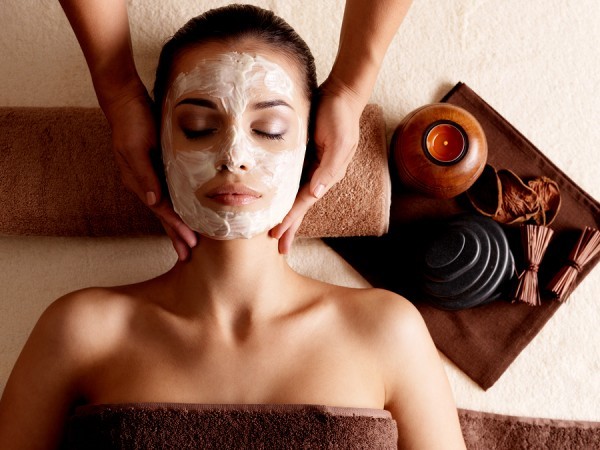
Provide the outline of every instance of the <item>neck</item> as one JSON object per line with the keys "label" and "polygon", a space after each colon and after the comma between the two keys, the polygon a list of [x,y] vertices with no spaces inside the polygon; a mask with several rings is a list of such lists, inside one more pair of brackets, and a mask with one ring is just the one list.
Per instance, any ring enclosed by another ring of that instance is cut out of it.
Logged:
{"label": "neck", "polygon": [[246,316],[261,318],[281,314],[286,303],[282,299],[290,298],[295,274],[289,267],[283,256],[278,252],[277,241],[265,234],[250,239],[218,240],[201,237],[188,261],[177,263],[168,275],[173,284],[174,301],[178,308],[187,313],[212,316],[219,321],[230,322]]}

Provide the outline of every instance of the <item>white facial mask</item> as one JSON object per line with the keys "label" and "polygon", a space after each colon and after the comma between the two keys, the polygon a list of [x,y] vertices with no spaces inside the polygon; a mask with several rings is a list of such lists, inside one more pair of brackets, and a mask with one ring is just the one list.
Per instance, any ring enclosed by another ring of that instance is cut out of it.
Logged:
{"label": "white facial mask", "polygon": [[[190,228],[204,235],[218,239],[250,238],[270,229],[281,221],[289,211],[298,191],[306,146],[306,121],[298,116],[298,138],[288,143],[284,150],[268,151],[257,144],[250,134],[251,130],[245,130],[242,125],[242,116],[249,104],[252,89],[258,86],[291,101],[294,88],[292,80],[280,66],[262,57],[236,53],[225,53],[213,59],[202,60],[190,73],[180,73],[172,84],[165,101],[165,111],[161,134],[161,142],[168,185],[175,211]],[[220,100],[225,113],[232,121],[218,143],[188,151],[179,151],[173,147],[172,130],[172,113],[177,99],[193,90]],[[238,175],[241,182],[248,177],[259,181],[266,192],[273,192],[272,202],[259,211],[248,208],[209,208],[201,204],[195,192],[208,181],[214,178],[220,170],[227,170]]]}

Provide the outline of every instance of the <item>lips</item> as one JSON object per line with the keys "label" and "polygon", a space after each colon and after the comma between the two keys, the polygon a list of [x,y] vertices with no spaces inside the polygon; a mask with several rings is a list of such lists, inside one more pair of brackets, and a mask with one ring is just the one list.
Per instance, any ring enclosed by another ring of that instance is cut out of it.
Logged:
{"label": "lips", "polygon": [[235,184],[229,184],[218,187],[208,192],[206,196],[211,199],[221,204],[226,205],[234,206],[251,204],[261,198],[263,196],[256,191],[242,184],[237,183]]}

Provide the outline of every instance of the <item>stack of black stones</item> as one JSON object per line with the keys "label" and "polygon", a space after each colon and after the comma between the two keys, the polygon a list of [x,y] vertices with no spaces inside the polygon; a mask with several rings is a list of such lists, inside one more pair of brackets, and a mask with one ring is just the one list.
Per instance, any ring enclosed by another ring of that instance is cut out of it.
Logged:
{"label": "stack of black stones", "polygon": [[487,217],[470,213],[456,216],[450,219],[434,238],[428,242],[423,253],[422,276],[422,293],[427,301],[437,308],[448,310],[457,310],[469,308],[488,303],[501,297],[515,276],[515,265],[513,256],[503,229],[496,221]]}

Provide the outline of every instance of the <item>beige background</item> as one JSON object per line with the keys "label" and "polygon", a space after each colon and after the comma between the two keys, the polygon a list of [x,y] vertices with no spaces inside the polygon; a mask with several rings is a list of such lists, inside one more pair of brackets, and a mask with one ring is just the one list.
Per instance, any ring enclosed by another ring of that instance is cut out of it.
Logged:
{"label": "beige background", "polygon": [[[384,108],[389,137],[399,121],[414,108],[437,100],[458,81],[465,82],[487,101],[587,192],[600,200],[598,152],[600,141],[600,3],[596,0],[493,0],[416,0],[388,52],[371,100]],[[478,410],[530,416],[600,421],[600,303],[600,269],[594,270],[585,281],[493,387],[485,393],[444,357],[444,362],[459,406]],[[26,338],[42,310],[61,294],[86,286],[122,284],[151,277],[168,269],[176,258],[167,238],[109,239],[20,237],[0,237],[0,391]],[[0,17],[0,106],[98,106],[82,54],[57,0],[4,0]],[[155,62],[162,42],[189,18],[208,8],[226,3],[222,1],[160,0],[129,1],[135,58],[146,85],[151,86]],[[335,56],[344,3],[338,0],[276,1],[250,2],[271,8],[289,22],[307,41],[315,54],[320,82],[325,79]],[[289,259],[299,271],[338,283],[364,287],[368,284],[320,240],[299,241]]]}

